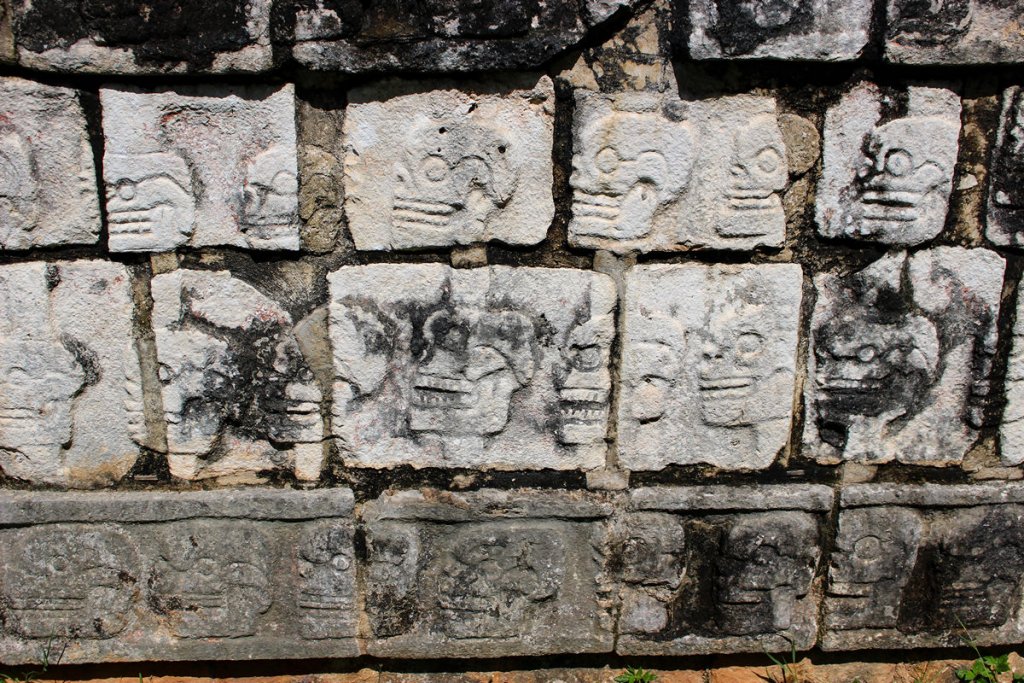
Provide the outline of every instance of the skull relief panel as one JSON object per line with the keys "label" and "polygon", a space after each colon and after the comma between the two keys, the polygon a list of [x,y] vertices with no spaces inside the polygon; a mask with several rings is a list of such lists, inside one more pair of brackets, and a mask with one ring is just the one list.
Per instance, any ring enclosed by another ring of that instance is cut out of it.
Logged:
{"label": "skull relief panel", "polygon": [[554,90],[550,78],[543,77],[528,88],[498,90],[492,85],[469,91],[442,89],[424,92],[405,82],[352,90],[344,123],[346,211],[356,248],[367,250],[409,249],[479,243],[495,240],[511,244],[536,244],[545,238],[553,215],[551,150],[553,138]]}
{"label": "skull relief panel", "polygon": [[1024,90],[1016,86],[1004,91],[1001,120],[993,157],[990,179],[986,236],[994,243],[1001,246],[1024,246]]}
{"label": "skull relief panel", "polygon": [[17,250],[40,246],[95,243],[101,230],[96,172],[84,114],[76,91],[8,77],[0,79],[0,249]]}
{"label": "skull relief panel", "polygon": [[334,360],[333,428],[346,463],[359,467],[391,467],[407,463],[419,467],[483,467],[505,469],[590,469],[603,465],[611,386],[609,359],[613,334],[614,286],[608,277],[595,273],[558,269],[496,267],[456,271],[443,265],[375,265],[345,267],[331,274],[330,334]]}
{"label": "skull relief panel", "polygon": [[322,462],[321,390],[295,339],[291,316],[277,302],[226,272],[181,270],[155,277],[152,284],[157,353],[171,474],[188,480],[273,470],[291,470],[299,480],[318,480]]}
{"label": "skull relief panel", "polygon": [[966,64],[1015,62],[1024,58],[1024,37],[1019,30],[1020,17],[1024,14],[1024,3],[1020,0],[935,0],[931,2],[920,2],[916,0],[887,0],[887,17],[885,55],[888,61],[911,64]]}
{"label": "skull relief panel", "polygon": [[73,487],[108,485],[126,475],[139,456],[139,444],[146,441],[142,405],[139,363],[132,337],[132,306],[128,270],[120,264],[95,261],[45,263],[36,262],[0,266],[0,305],[3,309],[0,362],[0,467],[7,476],[27,481]]}
{"label": "skull relief panel", "polygon": [[171,251],[180,246],[230,245],[260,250],[298,250],[299,233],[294,86],[287,85],[275,90],[257,86],[234,88],[207,86],[150,92],[122,88],[101,90],[105,139],[104,172],[110,228],[109,244],[112,251]]}
{"label": "skull relief panel", "polygon": [[619,459],[624,467],[634,470],[656,470],[670,464],[706,463],[728,469],[757,469],[769,467],[788,440],[791,425],[799,315],[802,293],[801,266],[794,264],[722,266],[686,265],[637,266],[626,274],[625,339],[622,348],[622,397],[619,403]]}
{"label": "skull relief panel", "polygon": [[811,349],[805,399],[808,411],[804,439],[807,448],[823,462],[855,461],[866,463],[898,462],[912,464],[947,465],[961,462],[983,423],[989,390],[989,376],[996,347],[996,330],[1004,268],[1003,258],[987,250],[940,247],[909,255],[895,251],[858,272],[843,276],[824,274],[815,278],[818,297],[812,320]]}
{"label": "skull relief panel", "polygon": [[689,4],[690,33],[689,46],[690,55],[697,59],[746,58],[771,58],[839,61],[856,59],[868,42],[871,17],[871,4],[854,0],[695,0]]}
{"label": "skull relief panel", "polygon": [[944,228],[957,157],[961,107],[958,95],[948,89],[910,86],[905,93],[885,93],[873,84],[861,83],[850,89],[826,115],[823,174],[818,192],[816,217],[819,233],[824,237],[853,239],[903,246],[920,244],[937,236]]}

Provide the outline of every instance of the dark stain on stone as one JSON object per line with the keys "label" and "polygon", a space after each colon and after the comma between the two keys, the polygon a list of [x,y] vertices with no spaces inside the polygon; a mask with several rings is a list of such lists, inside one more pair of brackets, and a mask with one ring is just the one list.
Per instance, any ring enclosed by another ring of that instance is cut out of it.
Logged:
{"label": "dark stain on stone", "polygon": [[716,0],[719,17],[711,32],[718,41],[724,53],[728,55],[741,55],[751,53],[760,45],[772,39],[806,32],[813,24],[814,18],[811,0],[799,0],[795,3],[790,0]]}

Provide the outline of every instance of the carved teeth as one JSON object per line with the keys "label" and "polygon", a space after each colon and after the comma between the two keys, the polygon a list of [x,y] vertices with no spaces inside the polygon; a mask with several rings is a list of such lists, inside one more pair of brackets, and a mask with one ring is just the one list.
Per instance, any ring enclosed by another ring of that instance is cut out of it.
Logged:
{"label": "carved teeth", "polygon": [[604,403],[607,399],[608,393],[606,390],[581,388],[567,388],[560,391],[560,398],[564,401],[576,401],[585,402]]}
{"label": "carved teeth", "polygon": [[751,386],[753,382],[753,378],[749,376],[725,376],[727,377],[705,378],[701,378],[699,382],[699,386],[702,391],[724,391],[736,389],[744,389]]}

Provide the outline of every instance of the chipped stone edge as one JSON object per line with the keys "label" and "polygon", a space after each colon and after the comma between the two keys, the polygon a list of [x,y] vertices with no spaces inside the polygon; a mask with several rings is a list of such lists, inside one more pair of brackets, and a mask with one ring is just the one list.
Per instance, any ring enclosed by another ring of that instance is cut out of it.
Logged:
{"label": "chipped stone edge", "polygon": [[714,485],[683,487],[655,487],[640,488],[631,492],[628,507],[631,511],[656,511],[679,512],[710,510],[760,511],[765,510],[796,510],[816,512],[823,512],[833,509],[834,491],[828,486],[812,484],[796,484],[792,485],[741,486]]}
{"label": "chipped stone edge", "polygon": [[895,505],[917,507],[969,507],[991,504],[1024,503],[1024,482],[978,482],[980,483],[949,485],[937,484],[860,484],[850,486],[841,491],[840,504],[842,509],[888,505]]}

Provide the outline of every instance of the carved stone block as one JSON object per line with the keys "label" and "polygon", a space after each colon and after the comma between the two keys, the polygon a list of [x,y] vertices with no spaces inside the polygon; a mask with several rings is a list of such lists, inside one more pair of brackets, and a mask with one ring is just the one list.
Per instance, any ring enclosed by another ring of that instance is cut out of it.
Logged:
{"label": "carved stone block", "polygon": [[1002,246],[1024,246],[1024,91],[1018,85],[1004,90],[1001,118],[990,170],[986,235],[993,243]]}
{"label": "carved stone block", "polygon": [[1000,454],[1004,465],[1017,465],[1024,464],[1024,299],[1018,295],[1012,345],[1005,378],[1005,397],[1006,401],[1000,433]]}
{"label": "carved stone block", "polygon": [[0,494],[0,543],[5,550],[0,559],[0,658],[11,664],[36,662],[46,645],[63,651],[62,663],[88,662],[323,657],[345,657],[357,655],[352,495],[346,488],[312,492],[282,491],[230,491],[175,493],[61,494],[7,491]]}
{"label": "carved stone block", "polygon": [[611,384],[609,364],[616,296],[613,281],[602,274],[564,269],[494,267],[458,270],[439,264],[420,265],[377,265],[344,267],[330,275],[330,332],[334,361],[333,429],[347,464],[359,467],[475,467],[509,469],[592,469],[603,465]]}
{"label": "carved stone block", "polygon": [[821,524],[832,503],[832,492],[828,487],[812,485],[741,487],[716,486],[633,490],[627,512],[618,519],[612,538],[613,575],[620,581],[621,607],[617,653],[627,655],[687,655],[720,652],[756,652],[793,647],[809,650],[816,642],[819,583],[814,579],[821,551]]}
{"label": "carved stone block", "polygon": [[45,85],[13,77],[0,78],[0,249],[19,249],[58,244],[91,244],[97,241],[100,228],[97,178],[84,115],[77,92],[71,89]]}
{"label": "carved stone block", "polygon": [[525,80],[517,90],[481,84],[470,90],[442,89],[423,91],[422,86],[400,82],[357,89],[351,92],[344,125],[346,198],[346,212],[356,248],[368,250],[408,249],[484,242],[496,240],[511,244],[535,244],[544,239],[553,215],[551,154],[553,135],[554,93],[552,81],[545,76],[529,85]]}
{"label": "carved stone block", "polygon": [[171,251],[180,246],[232,245],[254,249],[297,250],[299,246],[298,190],[294,87],[288,84],[276,90],[261,86],[238,87],[202,86],[150,92],[122,88],[101,90],[105,141],[104,178],[107,188],[107,211],[110,228],[109,247],[114,251]]}
{"label": "carved stone block", "polygon": [[960,645],[965,628],[973,640],[982,645],[1019,642],[1024,632],[1020,620],[1024,549],[1024,488],[1020,483],[944,487],[940,485],[855,485],[843,492],[836,545],[832,555],[825,604],[825,635],[821,646],[826,649],[946,647]]}
{"label": "carved stone block", "polygon": [[788,183],[786,150],[772,98],[743,95],[684,103],[675,96],[632,93],[605,96],[580,89],[576,95],[573,172],[570,180],[573,190],[573,216],[569,228],[570,244],[618,252],[679,250],[693,248],[751,249],[757,246],[781,246],[784,237],[785,219],[780,193]]}
{"label": "carved stone block", "polygon": [[367,533],[366,611],[369,624],[368,653],[379,657],[491,657],[570,653],[609,652],[612,648],[610,585],[604,572],[607,525],[612,506],[581,493],[485,490],[466,494],[423,491],[392,494],[367,504],[363,514]]}
{"label": "carved stone block", "polygon": [[1013,63],[1024,59],[1024,34],[1021,30],[1021,18],[1024,14],[1024,0],[945,0],[941,2],[918,2],[914,0],[887,0],[887,16],[885,56],[888,61],[911,64],[950,64]]}
{"label": "carved stone block", "polygon": [[690,30],[689,49],[691,56],[697,59],[748,58],[767,58],[797,60],[838,61],[856,59],[868,42],[873,4],[859,0],[694,0],[689,7]]}
{"label": "carved stone block", "polygon": [[13,8],[13,30],[20,64],[35,69],[77,73],[86,72],[112,74],[211,72],[219,73],[264,71],[272,66],[270,39],[270,0],[178,0],[155,7],[104,0],[87,0],[71,3],[60,0],[11,0]]}
{"label": "carved stone block", "polygon": [[226,272],[179,270],[154,277],[152,287],[154,304],[153,315],[164,414],[167,424],[168,458],[172,474],[188,480],[270,470],[290,470],[302,480],[318,480],[322,462],[323,426],[320,409],[322,393],[296,340],[291,317],[276,301]]}
{"label": "carved stone block", "polygon": [[619,460],[625,469],[656,470],[670,464],[706,463],[728,469],[758,469],[770,466],[779,450],[787,443],[791,426],[798,327],[802,293],[802,272],[798,264],[710,266],[688,264],[637,266],[626,273],[625,336],[622,346],[622,395],[619,402]]}
{"label": "carved stone block", "polygon": [[132,306],[128,269],[119,264],[96,261],[32,262],[0,266],[0,303],[2,324],[0,362],[0,466],[8,476],[33,482],[75,487],[109,485],[130,471],[140,452],[133,438],[141,442],[145,439],[139,364],[133,341]]}
{"label": "carved stone block", "polygon": [[866,463],[901,462],[911,464],[945,465],[959,463],[978,436],[989,394],[989,377],[996,346],[998,317],[1005,261],[991,250],[939,246],[909,256],[904,252],[891,252],[861,271],[842,276],[824,274],[814,278],[818,296],[812,320],[811,349],[805,395],[807,410],[804,445],[823,462],[855,461]]}
{"label": "carved stone block", "polygon": [[832,238],[843,238],[906,246],[919,244],[936,237],[944,227],[958,151],[961,105],[957,94],[944,88],[910,86],[906,92],[887,93],[871,83],[860,83],[848,90],[826,114],[822,178],[818,189],[816,215],[819,234]]}

